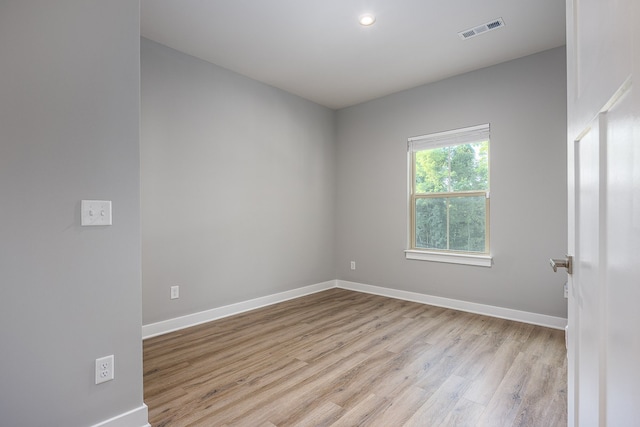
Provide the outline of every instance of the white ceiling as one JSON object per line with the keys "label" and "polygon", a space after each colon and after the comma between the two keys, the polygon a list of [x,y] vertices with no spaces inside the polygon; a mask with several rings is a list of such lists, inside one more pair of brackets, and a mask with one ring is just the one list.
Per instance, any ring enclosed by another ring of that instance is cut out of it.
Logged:
{"label": "white ceiling", "polygon": [[[141,0],[141,35],[147,38],[334,109],[353,105],[395,92],[563,45],[565,41],[565,0],[180,0]],[[500,17],[504,19],[505,27],[462,41],[456,33]],[[372,27],[361,27],[357,18],[367,11],[375,14],[377,21]]]}

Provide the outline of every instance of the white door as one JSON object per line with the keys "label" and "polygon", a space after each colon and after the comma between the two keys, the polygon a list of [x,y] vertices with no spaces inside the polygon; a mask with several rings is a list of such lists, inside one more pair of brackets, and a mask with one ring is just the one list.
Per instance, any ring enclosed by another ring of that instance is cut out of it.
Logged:
{"label": "white door", "polygon": [[640,426],[640,93],[640,32],[637,25],[640,20],[640,0],[567,0],[568,134],[569,229],[568,249],[573,258],[573,274],[569,276],[569,328],[568,417],[570,426]]}

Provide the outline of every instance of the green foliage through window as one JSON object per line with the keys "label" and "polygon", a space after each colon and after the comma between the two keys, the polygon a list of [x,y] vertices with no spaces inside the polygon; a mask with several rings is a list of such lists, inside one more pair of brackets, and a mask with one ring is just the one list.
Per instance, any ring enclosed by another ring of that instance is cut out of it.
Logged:
{"label": "green foliage through window", "polygon": [[412,166],[413,170],[411,203],[413,223],[412,238],[413,249],[420,249],[484,253],[488,252],[487,220],[489,200],[489,140],[485,141],[441,146],[430,149],[420,149],[412,153]]}

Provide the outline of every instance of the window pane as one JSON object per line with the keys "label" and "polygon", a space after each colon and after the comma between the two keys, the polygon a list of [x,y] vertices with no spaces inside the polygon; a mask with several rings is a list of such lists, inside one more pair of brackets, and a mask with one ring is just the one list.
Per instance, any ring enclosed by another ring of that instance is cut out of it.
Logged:
{"label": "window pane", "polygon": [[415,244],[416,248],[432,249],[447,249],[447,198],[422,198],[416,200],[415,223]]}
{"label": "window pane", "polygon": [[485,253],[486,198],[482,196],[470,196],[468,197],[457,197],[417,198],[415,208],[415,247],[419,249],[448,250]]}
{"label": "window pane", "polygon": [[488,141],[479,143],[465,144],[419,151],[415,153],[415,185],[414,189],[417,194],[423,193],[488,190]]}
{"label": "window pane", "polygon": [[449,199],[449,249],[457,251],[485,252],[485,230],[486,208],[486,199],[483,195],[478,197],[457,197]]}
{"label": "window pane", "polygon": [[449,192],[449,146],[443,148],[419,151],[415,153],[415,193]]}

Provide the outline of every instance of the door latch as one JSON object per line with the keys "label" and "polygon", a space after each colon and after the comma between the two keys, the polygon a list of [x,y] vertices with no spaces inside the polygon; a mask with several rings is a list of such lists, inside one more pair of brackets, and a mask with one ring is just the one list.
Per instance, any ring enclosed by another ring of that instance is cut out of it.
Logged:
{"label": "door latch", "polygon": [[573,270],[573,257],[567,254],[565,259],[550,259],[550,265],[554,272],[557,272],[558,267],[559,268],[566,268],[568,274],[572,274]]}

